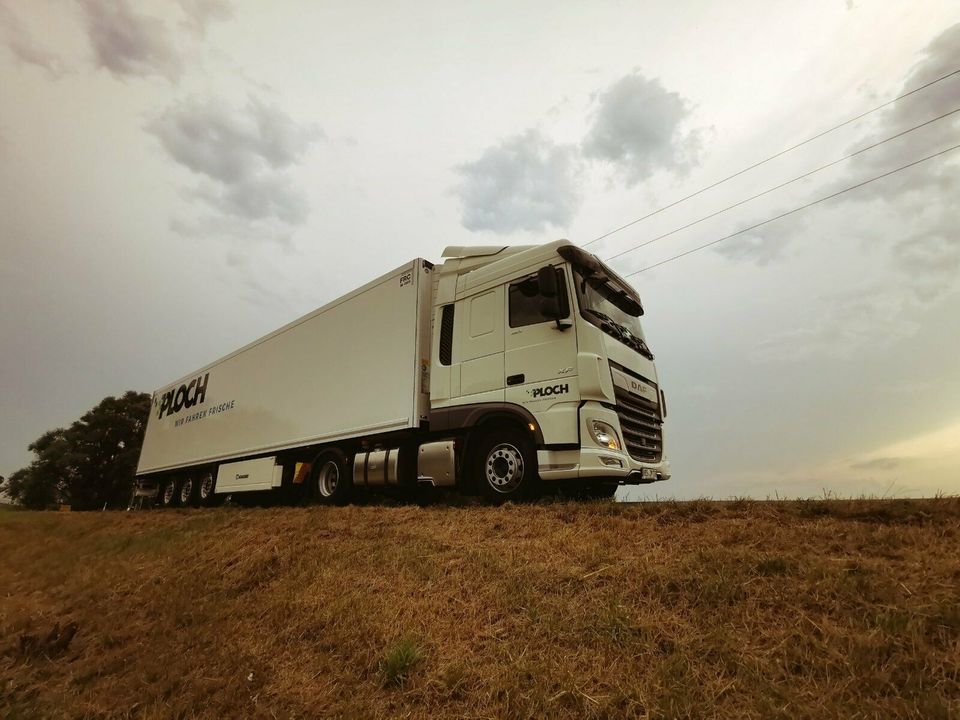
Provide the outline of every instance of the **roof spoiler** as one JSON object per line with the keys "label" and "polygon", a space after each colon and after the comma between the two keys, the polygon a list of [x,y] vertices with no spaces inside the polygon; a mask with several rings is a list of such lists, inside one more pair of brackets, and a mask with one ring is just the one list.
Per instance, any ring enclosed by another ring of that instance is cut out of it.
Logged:
{"label": "roof spoiler", "polygon": [[608,299],[624,312],[637,317],[642,316],[644,312],[639,294],[627,281],[606,265],[595,256],[572,244],[560,246],[557,251],[562,258],[582,269],[589,279],[605,286],[609,291]]}

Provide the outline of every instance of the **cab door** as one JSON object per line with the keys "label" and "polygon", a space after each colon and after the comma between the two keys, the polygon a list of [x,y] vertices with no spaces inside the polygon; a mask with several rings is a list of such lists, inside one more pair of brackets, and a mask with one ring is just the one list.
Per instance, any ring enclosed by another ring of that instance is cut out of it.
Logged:
{"label": "cab door", "polygon": [[504,289],[501,285],[456,302],[457,319],[454,324],[454,333],[458,340],[459,358],[459,368],[455,369],[451,396],[461,396],[461,402],[504,402]]}
{"label": "cab door", "polygon": [[579,390],[577,384],[577,347],[575,323],[571,323],[573,307],[569,292],[571,287],[565,267],[556,267],[561,314],[566,321],[559,327],[556,319],[545,317],[542,311],[544,296],[540,291],[536,272],[518,277],[506,284],[506,329],[504,363],[505,401],[523,405],[537,416],[547,444],[578,442],[576,414],[579,401]]}

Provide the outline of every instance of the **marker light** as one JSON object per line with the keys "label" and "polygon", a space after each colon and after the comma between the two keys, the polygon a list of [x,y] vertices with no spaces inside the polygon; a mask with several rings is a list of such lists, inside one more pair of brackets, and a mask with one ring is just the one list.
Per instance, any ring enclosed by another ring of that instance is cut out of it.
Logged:
{"label": "marker light", "polygon": [[619,442],[615,431],[612,426],[604,422],[597,420],[588,420],[588,428],[591,436],[596,443],[603,447],[614,450],[620,450]]}

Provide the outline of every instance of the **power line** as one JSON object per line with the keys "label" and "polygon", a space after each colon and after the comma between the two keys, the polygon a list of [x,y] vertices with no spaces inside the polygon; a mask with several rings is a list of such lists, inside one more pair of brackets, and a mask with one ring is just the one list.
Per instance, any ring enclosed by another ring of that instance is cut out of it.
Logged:
{"label": "power line", "polygon": [[705,244],[678,254],[649,266],[623,275],[623,277],[629,277],[652,269],[699,251],[767,224],[843,194],[894,174],[939,156],[960,148],[960,144],[958,144],[900,167],[851,186],[844,189],[790,210]]}
{"label": "power line", "polygon": [[960,68],[951,72],[860,114],[842,122],[792,146],[717,181],[693,193],[661,207],[641,217],[629,222],[583,244],[583,248],[590,245],[699,195],[745,173],[841,128],[865,117],[900,100],[919,92],[952,76],[960,74]]}
{"label": "power line", "polygon": [[723,213],[810,176],[905,135],[952,115],[960,111],[960,106],[937,117],[895,134],[863,148],[766,190],[665,233],[604,259],[606,261],[613,260],[654,243],[669,236],[717,216]]}

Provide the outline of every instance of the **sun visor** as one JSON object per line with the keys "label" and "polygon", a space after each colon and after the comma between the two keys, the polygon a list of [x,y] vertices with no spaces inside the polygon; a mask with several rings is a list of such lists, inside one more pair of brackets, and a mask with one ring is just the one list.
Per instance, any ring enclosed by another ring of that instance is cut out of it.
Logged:
{"label": "sun visor", "polygon": [[605,289],[604,295],[621,310],[633,316],[641,317],[644,313],[641,300],[635,289],[623,278],[592,254],[584,251],[580,248],[573,245],[563,245],[557,249],[558,254],[564,259],[582,269],[591,282],[601,286]]}

